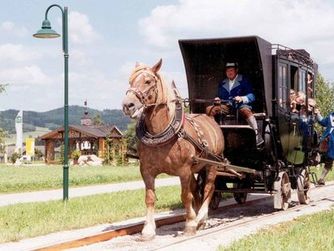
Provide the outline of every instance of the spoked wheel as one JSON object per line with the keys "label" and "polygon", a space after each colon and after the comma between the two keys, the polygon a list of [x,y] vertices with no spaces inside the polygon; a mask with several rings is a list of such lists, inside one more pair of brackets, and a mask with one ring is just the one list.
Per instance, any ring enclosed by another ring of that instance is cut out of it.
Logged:
{"label": "spoked wheel", "polygon": [[209,204],[209,208],[213,210],[215,210],[219,207],[219,203],[220,203],[222,197],[221,192],[214,192],[214,193],[211,200]]}
{"label": "spoked wheel", "polygon": [[288,174],[286,172],[282,171],[281,171],[277,179],[274,183],[274,189],[276,193],[274,197],[274,208],[276,209],[283,210],[287,210],[289,206],[289,204],[291,197],[291,185]]}
{"label": "spoked wheel", "polygon": [[[245,192],[239,192],[237,193],[233,193],[234,198],[237,203],[239,204],[243,204],[245,203],[247,199],[247,194],[249,193]],[[238,183],[234,184],[234,187],[238,189],[249,188],[246,183]]]}
{"label": "spoked wheel", "polygon": [[239,204],[244,204],[246,202],[247,198],[247,193],[245,192],[241,193],[235,193],[233,194],[235,201]]}
{"label": "spoked wheel", "polygon": [[310,184],[309,173],[304,169],[297,177],[297,186],[298,192],[297,190],[298,199],[300,204],[309,204],[310,200],[309,192]]}

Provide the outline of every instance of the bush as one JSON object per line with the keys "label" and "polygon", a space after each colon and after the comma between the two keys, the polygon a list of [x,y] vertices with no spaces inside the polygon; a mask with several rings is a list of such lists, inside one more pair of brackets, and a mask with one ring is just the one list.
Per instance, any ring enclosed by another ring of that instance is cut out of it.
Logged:
{"label": "bush", "polygon": [[74,150],[73,152],[72,150],[71,157],[73,160],[78,160],[81,155],[81,154],[80,150]]}
{"label": "bush", "polygon": [[21,156],[21,154],[15,152],[11,155],[10,159],[13,164],[17,161],[16,160],[20,158]]}

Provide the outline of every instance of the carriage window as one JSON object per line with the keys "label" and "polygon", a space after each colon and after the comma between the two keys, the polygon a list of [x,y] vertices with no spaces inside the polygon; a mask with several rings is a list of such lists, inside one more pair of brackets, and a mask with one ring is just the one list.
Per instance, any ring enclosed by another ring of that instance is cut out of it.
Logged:
{"label": "carriage window", "polygon": [[314,77],[312,73],[308,72],[307,75],[307,96],[310,98],[314,98]]}
{"label": "carriage window", "polygon": [[303,92],[306,93],[305,91],[306,87],[305,83],[306,77],[306,72],[304,70],[300,70],[299,73],[298,90]]}
{"label": "carriage window", "polygon": [[286,109],[287,107],[287,96],[288,90],[287,92],[288,82],[287,65],[285,64],[279,64],[278,73],[278,96],[277,94],[278,102],[279,106]]}

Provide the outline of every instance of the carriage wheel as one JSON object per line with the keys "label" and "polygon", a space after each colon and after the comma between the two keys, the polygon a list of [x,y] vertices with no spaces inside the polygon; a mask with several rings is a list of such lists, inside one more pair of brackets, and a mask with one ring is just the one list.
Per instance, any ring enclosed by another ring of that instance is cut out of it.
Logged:
{"label": "carriage wheel", "polygon": [[274,197],[274,208],[277,209],[282,210],[286,210],[288,209],[291,196],[291,185],[288,174],[285,172],[281,171],[277,179],[274,183],[274,189],[276,193]]}
{"label": "carriage wheel", "polygon": [[235,200],[238,204],[242,204],[246,203],[247,197],[247,193],[245,192],[241,193],[234,193],[233,195]]}
{"label": "carriage wheel", "polygon": [[[233,193],[234,198],[237,203],[240,204],[245,204],[247,199],[247,194],[249,193],[245,192],[240,192],[236,193]],[[250,186],[249,187],[248,183],[243,182],[241,183],[237,183],[233,184],[233,188],[234,187],[238,189],[249,188]]]}
{"label": "carriage wheel", "polygon": [[210,202],[209,207],[210,209],[215,210],[219,207],[219,203],[220,203],[222,197],[221,192],[214,192],[214,193]]}
{"label": "carriage wheel", "polygon": [[297,177],[297,186],[298,192],[297,190],[298,199],[300,204],[309,204],[310,200],[309,191],[310,185],[310,181],[308,172],[304,169]]}

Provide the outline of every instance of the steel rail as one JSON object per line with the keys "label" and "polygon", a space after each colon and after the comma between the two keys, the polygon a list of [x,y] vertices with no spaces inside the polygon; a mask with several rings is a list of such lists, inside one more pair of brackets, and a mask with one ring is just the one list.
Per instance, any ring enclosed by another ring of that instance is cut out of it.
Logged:
{"label": "steel rail", "polygon": [[[39,248],[33,250],[38,251],[48,251],[63,250],[80,247],[82,246],[95,244],[95,243],[107,241],[120,236],[131,235],[135,234],[140,233],[144,225],[144,221],[137,223],[131,224],[125,227],[121,227],[111,230],[85,237],[51,245],[49,246]],[[266,197],[260,198],[248,201],[241,205],[239,204],[234,204],[222,206],[215,210],[211,212],[209,216],[215,215],[224,212],[228,209],[238,208],[239,207],[250,206],[266,200],[272,199],[272,196],[268,196]],[[177,215],[164,217],[156,220],[156,226],[159,227],[166,225],[169,225],[185,221],[185,213],[181,213]],[[178,243],[184,242],[191,239],[204,236],[205,234],[197,234],[196,236],[190,237],[185,240],[181,240],[174,243],[170,245],[174,245]],[[295,210],[309,205],[298,205],[298,204],[286,210],[287,211]],[[277,211],[264,216],[267,217],[281,213],[281,211]],[[242,224],[246,224],[255,219],[251,219],[247,221],[242,223],[237,223],[237,226]],[[334,184],[330,184],[323,187],[334,186]],[[321,201],[322,199],[318,200],[313,200],[313,202]],[[226,226],[226,228],[230,228],[232,226]],[[319,186],[311,188],[315,189]],[[220,231],[218,228],[216,231]]]}

